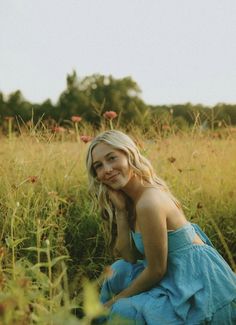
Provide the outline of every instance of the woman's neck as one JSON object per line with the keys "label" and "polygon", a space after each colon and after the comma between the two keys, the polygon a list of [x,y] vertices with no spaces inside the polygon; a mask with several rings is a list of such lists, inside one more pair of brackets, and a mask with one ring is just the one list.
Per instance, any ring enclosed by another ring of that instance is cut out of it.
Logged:
{"label": "woman's neck", "polygon": [[137,202],[141,195],[145,189],[145,185],[147,182],[141,180],[141,179],[138,175],[134,175],[122,190],[133,202],[133,203],[135,206]]}

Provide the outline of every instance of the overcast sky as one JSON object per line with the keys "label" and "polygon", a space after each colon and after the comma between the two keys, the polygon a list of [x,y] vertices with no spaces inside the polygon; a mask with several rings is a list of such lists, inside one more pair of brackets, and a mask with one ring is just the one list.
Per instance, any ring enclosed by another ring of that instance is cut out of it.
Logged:
{"label": "overcast sky", "polygon": [[236,0],[42,0],[0,0],[0,89],[5,95],[20,88],[25,98],[33,102],[41,102],[50,97],[54,103],[66,86],[66,75],[75,69],[80,78],[96,73],[122,78],[130,75],[138,84],[142,91],[142,97],[147,104],[198,103],[213,105],[219,102],[236,103]]}

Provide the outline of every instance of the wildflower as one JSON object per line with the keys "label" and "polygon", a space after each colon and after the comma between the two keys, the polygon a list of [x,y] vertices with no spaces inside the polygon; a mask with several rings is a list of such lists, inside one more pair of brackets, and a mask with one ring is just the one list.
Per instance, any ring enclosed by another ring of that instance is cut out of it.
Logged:
{"label": "wildflower", "polygon": [[0,315],[2,318],[5,314],[7,309],[5,304],[4,303],[0,303]]}
{"label": "wildflower", "polygon": [[65,132],[65,128],[63,127],[57,126],[52,129],[55,133],[61,133]]}
{"label": "wildflower", "polygon": [[202,209],[203,207],[202,203],[200,202],[198,202],[197,205],[197,209]]}
{"label": "wildflower", "polygon": [[117,117],[117,113],[113,111],[106,111],[103,115],[104,118],[108,120],[109,120],[110,127],[111,131],[113,129],[113,125],[112,120]]}
{"label": "wildflower", "polygon": [[162,124],[162,129],[165,130],[171,130],[170,126],[168,124],[164,124],[163,126]]}
{"label": "wildflower", "polygon": [[29,182],[33,183],[37,182],[38,178],[38,176],[29,176],[27,180]]}
{"label": "wildflower", "polygon": [[172,156],[173,157],[169,157],[168,160],[170,163],[174,163],[176,160],[176,158]]}
{"label": "wildflower", "polygon": [[4,247],[0,247],[0,258],[3,258],[6,254],[6,249]]}
{"label": "wildflower", "polygon": [[25,288],[30,287],[28,286],[32,283],[31,282],[28,278],[20,278],[19,280],[18,278],[18,283],[21,288]]}
{"label": "wildflower", "polygon": [[103,117],[109,120],[112,120],[117,117],[117,113],[113,111],[106,111],[103,115]]}
{"label": "wildflower", "polygon": [[78,116],[74,115],[76,116],[72,116],[71,118],[72,122],[77,123],[81,121],[82,119],[82,117]]}
{"label": "wildflower", "polygon": [[90,142],[93,138],[93,137],[87,135],[84,135],[80,136],[81,142],[82,140],[85,144],[86,143]]}
{"label": "wildflower", "polygon": [[7,121],[11,121],[15,118],[11,116],[10,116],[6,116],[3,118]]}

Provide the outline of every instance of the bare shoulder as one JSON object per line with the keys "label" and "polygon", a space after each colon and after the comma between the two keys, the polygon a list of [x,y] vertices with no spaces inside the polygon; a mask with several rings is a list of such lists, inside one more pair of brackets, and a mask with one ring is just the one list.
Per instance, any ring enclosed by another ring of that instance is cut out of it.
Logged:
{"label": "bare shoulder", "polygon": [[147,224],[154,227],[157,223],[159,228],[161,224],[165,228],[165,224],[167,225],[167,229],[173,230],[178,228],[186,222],[186,218],[182,210],[177,207],[175,203],[171,197],[167,192],[160,190],[156,188],[147,188],[142,194],[136,206],[137,220],[137,227],[141,227],[143,222],[145,224],[148,219],[149,221]]}
{"label": "bare shoulder", "polygon": [[169,198],[168,195],[164,192],[156,188],[146,188],[144,192],[143,192],[136,205],[136,210],[139,211],[154,209],[161,210],[165,210],[169,202]]}
{"label": "bare shoulder", "polygon": [[166,196],[162,196],[162,192],[154,188],[147,188],[143,192],[136,205],[136,214],[137,216],[136,225],[139,230],[142,234],[146,234],[147,236],[151,236],[155,233],[155,239],[162,232],[166,233],[167,227],[167,212],[166,205],[164,201]]}

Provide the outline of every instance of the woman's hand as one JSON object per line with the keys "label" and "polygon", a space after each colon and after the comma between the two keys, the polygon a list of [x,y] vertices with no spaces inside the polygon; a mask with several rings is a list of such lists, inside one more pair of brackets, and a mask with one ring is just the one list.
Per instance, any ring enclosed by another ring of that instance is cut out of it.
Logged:
{"label": "woman's hand", "polygon": [[114,296],[113,298],[108,301],[104,304],[104,307],[109,308],[115,303],[117,299],[116,300]]}
{"label": "woman's hand", "polygon": [[108,192],[109,198],[117,210],[122,211],[126,209],[126,201],[125,194],[121,191],[114,190],[110,188],[108,188]]}

